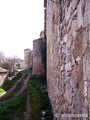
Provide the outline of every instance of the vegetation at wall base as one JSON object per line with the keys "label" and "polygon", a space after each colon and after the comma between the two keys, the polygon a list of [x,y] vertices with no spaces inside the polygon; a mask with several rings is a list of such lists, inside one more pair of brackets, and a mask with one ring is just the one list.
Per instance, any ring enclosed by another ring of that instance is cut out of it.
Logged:
{"label": "vegetation at wall base", "polygon": [[31,112],[31,120],[40,120],[42,117],[42,111],[45,111],[46,112],[44,117],[45,117],[46,120],[53,120],[53,116],[52,109],[48,96],[47,89],[45,83],[46,83],[44,79],[41,79],[41,77],[37,77],[37,75],[35,78],[35,76],[31,78],[30,78],[28,86],[29,87],[30,97]]}

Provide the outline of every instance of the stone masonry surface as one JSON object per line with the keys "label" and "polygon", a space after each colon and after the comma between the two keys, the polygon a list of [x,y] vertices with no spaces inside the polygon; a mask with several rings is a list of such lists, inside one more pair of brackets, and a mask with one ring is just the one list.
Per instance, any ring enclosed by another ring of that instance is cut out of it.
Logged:
{"label": "stone masonry surface", "polygon": [[[47,82],[49,94],[53,110],[54,116],[54,120],[89,120],[90,118],[90,0],[57,0],[60,2],[56,3],[51,1],[53,0],[47,0],[46,13],[46,27],[47,47]],[[87,117],[76,117],[78,118],[72,117],[64,117],[60,116],[63,114],[86,114],[89,116]]]}

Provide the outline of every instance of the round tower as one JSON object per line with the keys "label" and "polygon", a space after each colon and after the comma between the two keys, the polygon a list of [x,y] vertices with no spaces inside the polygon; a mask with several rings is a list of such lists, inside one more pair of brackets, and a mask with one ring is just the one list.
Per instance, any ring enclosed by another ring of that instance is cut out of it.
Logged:
{"label": "round tower", "polygon": [[24,49],[24,68],[27,69],[31,69],[32,57],[31,59],[32,55],[31,56],[32,51],[28,48],[26,49]]}

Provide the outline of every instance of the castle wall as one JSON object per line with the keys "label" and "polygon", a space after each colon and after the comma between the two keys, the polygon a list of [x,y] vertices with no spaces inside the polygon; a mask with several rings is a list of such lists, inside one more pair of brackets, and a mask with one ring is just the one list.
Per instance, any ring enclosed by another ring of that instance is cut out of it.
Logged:
{"label": "castle wall", "polygon": [[[87,117],[88,114],[90,117],[90,0],[60,0],[56,3],[51,1],[55,1],[53,0],[48,0],[47,1],[46,29],[47,43],[47,82],[49,95],[51,102],[54,114],[54,119],[57,120],[90,120]],[[64,114],[86,114],[86,117],[76,117],[78,118],[72,117],[66,117],[62,115]]]}

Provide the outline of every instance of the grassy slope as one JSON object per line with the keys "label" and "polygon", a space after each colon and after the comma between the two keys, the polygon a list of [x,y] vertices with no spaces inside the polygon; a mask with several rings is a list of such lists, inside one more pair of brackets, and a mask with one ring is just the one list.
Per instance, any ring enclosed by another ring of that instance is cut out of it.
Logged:
{"label": "grassy slope", "polygon": [[[19,119],[19,120],[23,120],[23,113],[25,110],[27,96],[27,92],[26,90],[23,94],[15,99],[12,100],[2,105],[0,105],[0,120],[12,120],[15,114],[16,112],[17,114],[17,115]],[[24,72],[20,72],[17,76],[18,77],[16,77],[11,81],[10,81],[6,84],[2,86],[1,91],[1,92],[5,90],[5,91],[9,90],[12,86],[13,84],[14,86],[15,82],[21,78],[23,74],[22,73]],[[22,82],[19,82],[17,85],[16,89],[8,95],[6,97],[2,97],[0,100],[0,101],[4,100],[8,100],[6,99],[9,98],[13,96],[20,88],[22,84]]]}
{"label": "grassy slope", "polygon": [[3,85],[1,86],[3,87],[0,87],[2,89],[5,91],[9,90],[16,82],[16,81],[20,79],[23,74],[21,71],[20,73],[17,73],[19,74],[10,81]]}

